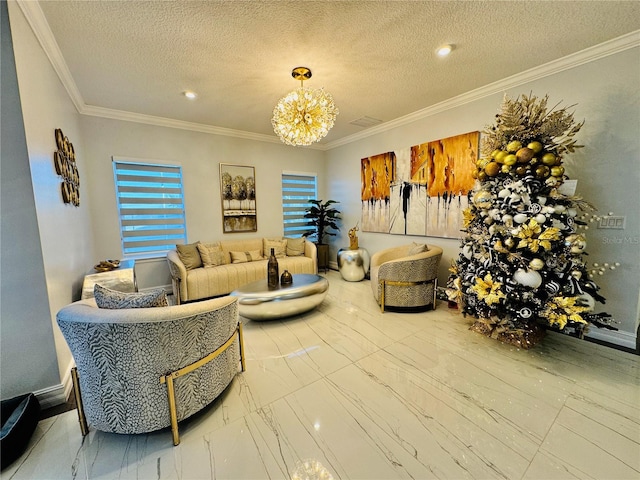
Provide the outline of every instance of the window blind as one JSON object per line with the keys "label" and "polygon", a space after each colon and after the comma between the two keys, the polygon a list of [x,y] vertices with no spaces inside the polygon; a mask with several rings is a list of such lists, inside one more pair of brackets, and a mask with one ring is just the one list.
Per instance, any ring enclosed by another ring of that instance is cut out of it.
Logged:
{"label": "window blind", "polygon": [[165,253],[174,246],[187,241],[181,166],[128,162],[114,160],[113,165],[123,253],[127,255],[136,255],[154,253]]}
{"label": "window blind", "polygon": [[289,173],[282,173],[282,180],[283,228],[284,236],[291,237],[299,237],[310,228],[307,224],[307,219],[304,218],[306,209],[310,205],[309,200],[316,199],[317,195],[317,178],[315,174]]}

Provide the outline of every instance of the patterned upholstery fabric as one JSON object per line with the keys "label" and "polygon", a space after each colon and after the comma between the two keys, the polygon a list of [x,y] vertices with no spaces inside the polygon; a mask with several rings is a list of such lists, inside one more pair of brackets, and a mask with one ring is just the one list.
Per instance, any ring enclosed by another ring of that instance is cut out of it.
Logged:
{"label": "patterned upholstery fabric", "polygon": [[[88,424],[101,431],[128,434],[150,432],[170,425],[170,418],[166,385],[159,382],[161,375],[180,369],[204,357],[219,347],[230,338],[239,323],[236,299],[231,296],[192,304],[159,308],[112,310],[97,309],[94,299],[81,300],[63,308],[57,315],[57,321],[76,362],[80,380],[80,388]],[[239,370],[239,347],[236,335],[234,344],[205,366],[175,380],[178,420],[186,418],[208,405],[227,387]]]}
{"label": "patterned upholstery fabric", "polygon": [[[380,304],[381,292],[381,285],[380,280],[395,281],[417,282],[436,279],[438,272],[438,268],[443,252],[441,248],[436,246],[429,246],[427,251],[409,256],[413,244],[386,249],[376,253],[371,257],[370,270],[371,287],[375,300]],[[423,307],[433,304],[435,289],[435,283],[428,283],[412,286],[399,286],[387,285],[385,291],[385,306],[398,307]]]}
{"label": "patterned upholstery fabric", "polygon": [[[227,258],[226,264],[210,268],[198,268],[187,270],[175,250],[171,250],[166,254],[172,279],[175,298],[181,302],[197,300],[228,294],[242,285],[267,277],[267,259],[237,264],[231,264],[230,251],[237,251],[241,252],[263,248],[263,238],[252,239],[221,241],[220,245]],[[280,271],[288,270],[291,274],[306,273],[313,274],[317,273],[317,252],[315,244],[303,239],[303,255],[297,256],[288,256],[278,259]]]}
{"label": "patterned upholstery fabric", "polygon": [[166,293],[164,289],[160,288],[140,293],[127,293],[114,290],[105,287],[95,283],[94,288],[94,297],[99,308],[108,309],[139,308],[143,308],[164,307],[168,306],[168,301]]}

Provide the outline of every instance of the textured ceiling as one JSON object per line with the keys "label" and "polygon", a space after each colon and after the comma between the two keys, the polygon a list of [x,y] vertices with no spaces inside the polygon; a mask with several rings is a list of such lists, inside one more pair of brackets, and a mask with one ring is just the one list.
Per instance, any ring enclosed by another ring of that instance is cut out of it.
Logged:
{"label": "textured ceiling", "polygon": [[[640,2],[634,1],[170,1],[40,1],[39,3],[85,105],[94,106],[274,136],[270,121],[273,107],[282,96],[299,85],[289,74],[296,65],[311,67],[314,76],[304,85],[324,88],[332,94],[340,110],[336,125],[323,142],[333,142],[364,130],[349,123],[366,115],[387,122],[531,68],[640,29]],[[456,45],[450,57],[440,60],[433,51],[443,42]],[[194,101],[187,101],[180,93],[192,89],[200,96]]]}

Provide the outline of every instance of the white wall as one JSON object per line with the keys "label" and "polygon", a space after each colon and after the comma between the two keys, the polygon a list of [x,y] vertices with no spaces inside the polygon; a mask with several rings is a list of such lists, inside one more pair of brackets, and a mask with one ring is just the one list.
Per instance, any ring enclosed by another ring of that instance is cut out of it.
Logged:
{"label": "white wall", "polygon": [[[591,229],[587,231],[589,262],[619,262],[623,264],[617,270],[595,279],[608,300],[605,306],[598,305],[600,311],[608,311],[617,319],[620,331],[609,335],[607,331],[592,328],[592,334],[611,342],[634,348],[640,296],[640,169],[640,101],[638,87],[640,80],[640,49],[636,47],[509,89],[507,93],[514,97],[532,92],[539,97],[549,94],[551,105],[562,100],[565,107],[576,103],[575,114],[577,120],[586,119],[585,125],[579,134],[578,142],[586,146],[566,159],[567,174],[578,181],[577,193],[598,207],[602,215],[610,211],[627,217],[626,230],[605,230]],[[482,131],[485,126],[493,123],[495,113],[500,109],[503,93],[495,93],[413,122],[330,150],[327,154],[329,179],[327,196],[341,202],[347,228],[360,221],[360,158],[476,130]],[[371,252],[390,246],[421,240],[444,247],[444,255],[439,274],[439,282],[442,286],[448,277],[448,267],[459,252],[459,241],[450,239],[415,237],[359,232],[360,244]],[[346,227],[332,244],[332,257],[341,246],[349,245]]]}
{"label": "white wall", "polygon": [[[182,166],[185,198],[188,241],[214,241],[229,238],[255,237],[256,233],[222,233],[222,217],[219,174],[220,163],[255,166],[258,235],[262,237],[282,237],[281,176],[283,171],[313,172],[319,175],[319,191],[323,190],[324,166],[322,151],[305,148],[294,148],[277,144],[102,118],[85,116],[81,120],[87,167],[86,177],[92,200],[91,215],[95,220],[93,225],[97,258],[122,258],[112,167],[112,156],[178,164]],[[165,258],[155,262],[139,262],[136,271],[140,288],[170,284],[170,279]]]}
{"label": "white wall", "polygon": [[1,150],[0,174],[1,184],[1,228],[0,255],[2,267],[0,271],[1,355],[2,373],[0,377],[0,391],[3,399],[49,387],[59,382],[59,376],[47,295],[45,275],[27,150],[6,2],[0,4],[2,48],[1,59]]}
{"label": "white wall", "polygon": [[[45,362],[25,362],[24,357],[18,361],[28,363],[35,379],[44,366],[55,365],[59,368],[59,381],[68,376],[68,368],[72,361],[71,354],[55,322],[55,315],[58,310],[78,298],[83,276],[94,258],[89,205],[91,200],[87,186],[84,182],[87,170],[85,166],[83,143],[79,126],[79,115],[18,6],[10,1],[8,5],[13,40],[27,148],[42,252],[50,316],[46,321],[53,325],[53,332],[57,356],[49,359]],[[53,162],[53,152],[57,149],[53,131],[59,127],[74,145],[80,177],[81,205],[77,208],[63,203],[60,188],[61,177],[56,174]],[[26,305],[33,301],[30,282],[23,284],[22,300]],[[27,339],[30,332],[22,326],[15,334]],[[3,372],[11,367],[3,363]],[[3,337],[5,332],[5,324],[3,319]],[[53,388],[57,385],[46,385]]]}

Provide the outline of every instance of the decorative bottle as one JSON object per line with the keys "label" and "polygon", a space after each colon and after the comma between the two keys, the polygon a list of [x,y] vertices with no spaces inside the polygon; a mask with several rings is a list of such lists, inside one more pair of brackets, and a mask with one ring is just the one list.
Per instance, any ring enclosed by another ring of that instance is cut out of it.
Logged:
{"label": "decorative bottle", "polygon": [[279,268],[277,260],[275,255],[274,248],[271,248],[271,252],[268,261],[267,268],[267,272],[268,288],[277,288],[279,281]]}

